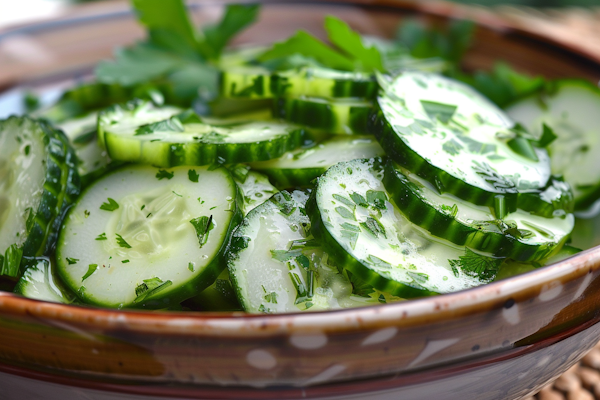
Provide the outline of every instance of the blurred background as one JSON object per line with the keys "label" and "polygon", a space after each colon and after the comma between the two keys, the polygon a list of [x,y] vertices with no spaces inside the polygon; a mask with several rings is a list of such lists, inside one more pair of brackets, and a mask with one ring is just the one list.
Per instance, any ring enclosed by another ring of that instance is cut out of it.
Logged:
{"label": "blurred background", "polygon": [[[37,20],[61,14],[66,8],[73,4],[85,2],[99,2],[120,1],[118,0],[20,0],[16,1],[0,0],[0,28],[8,26]],[[486,6],[493,6],[512,5],[539,8],[591,7],[595,6],[600,8],[600,0],[453,0],[456,2],[466,4],[472,4]],[[430,0],[420,0],[423,1],[432,1]]]}

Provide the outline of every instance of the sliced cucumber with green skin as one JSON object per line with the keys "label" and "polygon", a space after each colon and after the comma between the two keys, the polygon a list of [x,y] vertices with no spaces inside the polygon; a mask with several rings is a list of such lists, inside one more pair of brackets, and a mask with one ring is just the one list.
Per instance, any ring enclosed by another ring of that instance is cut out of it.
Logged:
{"label": "sliced cucumber with green skin", "polygon": [[560,217],[573,212],[575,203],[573,193],[569,184],[565,182],[563,178],[558,176],[551,176],[551,177],[546,187],[533,191],[519,193],[518,204],[519,208],[525,211],[531,212],[533,214],[548,218],[556,217]]}
{"label": "sliced cucumber with green skin", "polygon": [[296,98],[279,98],[274,101],[274,106],[273,115],[278,118],[282,118],[293,123],[303,125],[315,129],[320,129],[332,134],[358,134],[363,135],[367,133],[367,127],[368,119],[373,107],[371,102],[358,99],[328,99],[313,97],[300,97]]}
{"label": "sliced cucumber with green skin", "polygon": [[519,261],[535,261],[547,258],[561,247],[574,227],[574,216],[565,212],[560,216],[547,218],[519,210],[509,212],[473,204],[448,193],[440,194],[432,184],[401,167],[390,160],[385,165],[383,182],[398,208],[410,221],[426,230],[432,235],[448,240],[458,245],[464,246],[499,257],[507,257]]}
{"label": "sliced cucumber with green skin", "polygon": [[337,267],[329,265],[328,256],[309,236],[310,222],[303,208],[308,196],[305,192],[295,191],[291,193],[284,191],[277,194],[248,214],[242,223],[235,231],[232,239],[228,259],[228,268],[239,299],[245,311],[255,313],[268,313],[328,310],[378,303],[377,299],[363,297],[352,294],[352,285],[344,275],[339,272]]}
{"label": "sliced cucumber with green skin", "polygon": [[581,80],[560,80],[552,83],[552,87],[544,93],[526,98],[509,107],[506,111],[510,117],[528,127],[534,135],[539,137],[543,134],[544,124],[552,128],[557,138],[547,146],[551,157],[551,165],[552,173],[562,175],[571,186],[574,193],[576,211],[584,211],[591,207],[600,197],[600,135],[600,89],[589,82]]}
{"label": "sliced cucumber with green skin", "polygon": [[66,304],[70,304],[77,301],[76,296],[65,287],[52,269],[50,260],[41,258],[34,261],[34,265],[29,265],[15,286],[14,292],[29,298],[39,300]]}
{"label": "sliced cucumber with green skin", "polygon": [[78,161],[78,172],[82,180],[82,184],[84,187],[105,173],[119,166],[122,163],[112,163],[108,156],[107,151],[98,145],[97,124],[97,113],[93,112],[79,118],[69,119],[57,125],[66,135],[75,151]]}
{"label": "sliced cucumber with green skin", "polygon": [[232,174],[242,193],[244,214],[250,213],[250,211],[266,201],[272,196],[279,191],[278,189],[271,184],[267,176],[255,171],[250,171],[248,167],[244,166],[238,166],[232,170]]}
{"label": "sliced cucumber with green skin", "polygon": [[290,70],[272,72],[265,68],[250,66],[240,66],[224,70],[221,77],[221,94],[226,97],[243,98],[253,98],[296,97],[303,96],[331,98],[358,98],[373,99],[377,96],[378,85],[373,75],[368,73],[341,71],[327,68],[311,67],[303,67]]}
{"label": "sliced cucumber with green skin", "polygon": [[407,169],[435,184],[441,192],[449,192],[475,204],[493,206],[497,194],[503,195],[510,209],[515,209],[518,191],[534,190],[546,185],[550,176],[549,158],[546,150],[534,147],[524,133],[512,128],[514,123],[498,108],[480,94],[464,84],[438,75],[415,72],[405,72],[391,82],[381,79],[383,90],[378,99],[380,111],[372,116],[370,128],[390,157]]}
{"label": "sliced cucumber with green skin", "polygon": [[228,269],[224,269],[213,284],[204,290],[199,294],[185,301],[184,305],[191,308],[192,310],[221,312],[234,311],[243,311],[243,310],[237,298],[235,290],[230,280]]}
{"label": "sliced cucumber with green skin", "polygon": [[312,193],[306,209],[311,218],[313,234],[320,240],[337,262],[367,283],[378,289],[405,298],[452,292],[484,284],[493,279],[502,260],[477,253],[469,249],[430,235],[408,221],[390,201],[390,197],[382,183],[383,174],[376,160],[354,160],[337,164],[318,179],[317,186]]}
{"label": "sliced cucumber with green skin", "polygon": [[99,131],[104,140],[110,157],[115,160],[141,163],[164,167],[169,167],[181,165],[198,166],[216,163],[232,163],[261,161],[279,157],[285,153],[298,147],[304,143],[305,131],[300,127],[286,123],[271,121],[258,121],[236,124],[216,123],[212,125],[203,123],[197,115],[190,112],[178,113],[171,107],[159,108],[145,101],[125,111],[114,111],[101,113],[99,117]]}
{"label": "sliced cucumber with green skin", "polygon": [[205,168],[178,168],[163,170],[147,166],[128,166],[108,174],[88,187],[66,218],[57,247],[56,258],[59,275],[66,284],[83,302],[103,306],[120,308],[125,307],[164,308],[177,303],[198,293],[213,283],[225,265],[222,260],[232,231],[241,218],[240,200],[237,187],[229,171],[223,167],[212,170]]}
{"label": "sliced cucumber with green skin", "polygon": [[52,250],[60,221],[73,198],[79,193],[79,177],[76,170],[74,154],[62,132],[54,130],[47,123],[34,120],[27,117],[12,117],[0,122],[0,200],[0,274],[16,278],[20,273],[21,257],[34,257],[46,254]]}
{"label": "sliced cucumber with green skin", "polygon": [[296,187],[310,186],[313,180],[324,173],[331,166],[339,162],[360,158],[370,158],[382,156],[386,154],[373,136],[337,135],[308,148],[303,148],[287,153],[278,159],[250,164],[252,168],[260,171],[269,176],[272,182],[281,189]]}
{"label": "sliced cucumber with green skin", "polygon": [[163,121],[168,119],[183,112],[181,108],[169,106],[157,107],[152,102],[136,99],[123,104],[115,104],[99,112],[97,122],[98,141],[102,148],[106,148],[106,129],[117,125],[122,130],[134,134],[136,129],[143,125],[147,125]]}

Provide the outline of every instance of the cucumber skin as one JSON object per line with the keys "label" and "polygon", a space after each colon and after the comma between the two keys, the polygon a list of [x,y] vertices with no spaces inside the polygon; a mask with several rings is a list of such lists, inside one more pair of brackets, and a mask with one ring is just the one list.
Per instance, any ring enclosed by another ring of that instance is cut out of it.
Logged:
{"label": "cucumber skin", "polygon": [[[556,210],[562,210],[566,213],[571,213],[576,209],[574,196],[571,190],[567,190],[566,186],[568,186],[561,177],[551,176],[549,183],[546,187],[535,192],[529,193],[519,193],[518,205],[520,209],[531,212],[532,214],[542,216],[548,218],[552,218]],[[560,186],[561,194],[559,198],[553,199],[550,203],[541,199],[540,194],[544,192],[544,190],[553,186],[555,187],[558,185]]]}
{"label": "cucumber skin", "polygon": [[[21,120],[16,124],[37,124],[44,137],[46,156],[46,173],[43,187],[43,191],[38,208],[35,213],[32,226],[28,232],[26,241],[22,244],[23,257],[37,257],[50,254],[54,248],[62,220],[67,210],[78,195],[80,190],[80,180],[76,165],[76,156],[65,135],[60,131],[54,129],[47,122],[35,120],[31,118],[11,116],[7,120],[0,122],[0,130],[3,124],[9,124]],[[25,267],[22,262],[21,268]]]}
{"label": "cucumber skin", "polygon": [[273,169],[256,170],[269,177],[269,180],[280,190],[295,188],[305,188],[312,187],[314,182],[313,181],[325,172],[328,168],[314,168],[292,169]]}
{"label": "cucumber skin", "polygon": [[[340,269],[346,269],[363,281],[377,289],[399,297],[410,298],[438,295],[439,293],[412,287],[383,277],[363,264],[358,260],[349,254],[332,236],[324,225],[322,217],[317,205],[316,197],[317,189],[311,192],[305,208],[311,222],[311,232],[317,239],[321,241],[329,254],[334,257],[336,265],[341,266]],[[318,185],[321,178],[319,178]]]}
{"label": "cucumber skin", "polygon": [[[287,136],[278,137],[265,142],[241,143],[194,143],[144,142],[128,138],[123,140],[117,135],[108,132],[104,133],[108,154],[112,159],[125,162],[132,162],[152,165],[162,167],[189,166],[200,166],[209,165],[217,162],[222,163],[236,163],[260,161],[265,161],[280,157],[287,152],[296,149],[304,143],[305,131],[301,129],[296,129]],[[139,146],[138,151],[131,152],[130,146]],[[121,151],[121,147],[126,147],[125,152]],[[123,144],[124,141],[131,142]]]}
{"label": "cucumber skin", "polygon": [[477,205],[493,207],[495,195],[502,194],[505,199],[507,210],[512,211],[517,210],[518,192],[489,192],[469,184],[451,175],[444,170],[430,164],[402,141],[395,132],[390,124],[385,118],[381,110],[378,106],[369,116],[369,122],[367,131],[375,136],[390,158],[408,170],[433,184],[442,193],[447,192],[453,194],[462,199]]}
{"label": "cucumber skin", "polygon": [[[545,104],[543,98],[555,95],[564,86],[578,86],[596,93],[600,98],[600,88],[589,81],[584,79],[572,78],[565,78],[547,82],[541,90],[521,96],[517,99],[505,106],[504,109],[507,110],[524,100],[535,98],[543,104]],[[600,197],[600,181],[598,184],[587,189],[585,193],[581,193],[578,197],[574,198],[573,210],[583,212],[588,211]]]}
{"label": "cucumber skin", "polygon": [[244,71],[221,71],[219,85],[221,95],[228,98],[267,99],[285,96],[291,97],[304,96],[311,96],[331,98],[356,98],[375,99],[379,88],[373,76],[368,79],[356,79],[356,77],[343,78],[344,73],[342,71],[340,78],[318,76],[313,74],[311,69],[299,69],[273,72],[265,71],[260,72]]}
{"label": "cucumber skin", "polygon": [[[293,123],[306,126],[315,129],[323,130],[333,134],[365,134],[367,130],[368,121],[371,110],[371,107],[363,106],[356,106],[338,103],[334,100],[330,102],[314,102],[309,99],[295,98],[277,98],[273,104],[273,116],[276,118],[281,118]],[[347,117],[340,118],[340,110],[336,107],[347,108]]]}
{"label": "cucumber skin", "polygon": [[[210,286],[215,282],[217,278],[226,267],[226,257],[233,231],[234,231],[243,219],[243,201],[241,192],[238,186],[235,182],[229,170],[223,167],[219,167],[226,171],[236,192],[236,196],[234,201],[235,209],[230,211],[233,213],[227,230],[225,234],[226,240],[224,240],[219,250],[211,263],[206,266],[203,272],[193,279],[175,289],[160,292],[151,298],[138,303],[131,304],[126,308],[157,309],[161,309],[177,305],[183,301],[196,295]],[[99,304],[88,301],[79,293],[79,287],[75,287],[69,279],[69,275],[64,270],[69,267],[64,263],[60,247],[56,248],[56,263],[58,276],[68,289],[73,292],[82,303],[94,305],[98,306]],[[127,165],[112,171],[104,176],[105,177],[118,172],[122,169],[127,168]],[[62,236],[66,231],[64,223],[59,234],[59,241],[62,241]],[[90,187],[86,187],[82,192],[78,199],[82,199]],[[109,307],[111,305],[99,305]]]}
{"label": "cucumber skin", "polygon": [[383,184],[398,208],[412,223],[421,227],[428,231],[431,235],[446,239],[455,244],[484,252],[490,253],[496,257],[506,257],[518,261],[537,261],[549,257],[562,243],[538,245],[526,244],[511,236],[497,232],[481,230],[461,223],[451,216],[440,211],[420,198],[412,188],[413,184],[398,170],[394,166],[392,161],[388,161],[384,168]]}

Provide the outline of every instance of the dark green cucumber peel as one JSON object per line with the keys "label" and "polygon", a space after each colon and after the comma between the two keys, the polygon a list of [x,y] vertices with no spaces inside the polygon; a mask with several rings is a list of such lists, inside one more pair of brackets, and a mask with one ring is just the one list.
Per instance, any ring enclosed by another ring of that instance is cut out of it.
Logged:
{"label": "dark green cucumber peel", "polygon": [[323,130],[335,134],[365,134],[367,131],[368,118],[372,108],[371,103],[345,99],[344,100],[336,99],[329,100],[316,98],[279,98],[274,101],[273,115],[278,118],[282,118],[293,123],[304,125],[310,128]]}
{"label": "dark green cucumber peel", "polygon": [[[142,108],[146,108],[149,115],[155,110],[146,103],[130,102],[123,106],[118,106],[102,112],[99,117],[99,139],[105,141],[109,156],[114,160],[135,162],[164,167],[172,167],[182,165],[196,166],[209,165],[215,163],[230,163],[264,161],[279,157],[288,151],[296,149],[304,143],[306,132],[301,127],[266,121],[259,121],[226,125],[215,125],[204,124],[196,114],[189,110],[172,116],[164,120],[160,120],[119,133],[112,132],[111,120],[119,121],[119,115],[126,113],[131,114]],[[246,138],[236,142],[236,134],[245,130],[250,131],[256,129],[256,139],[251,141]],[[262,137],[264,129],[280,130],[278,134]],[[168,109],[155,108],[159,111],[168,113]]]}
{"label": "dark green cucumber peel", "polygon": [[61,221],[66,211],[75,197],[79,194],[80,186],[79,176],[76,169],[76,158],[72,149],[63,133],[54,129],[46,122],[34,120],[28,117],[12,117],[0,122],[0,132],[14,124],[21,130],[34,131],[35,139],[42,141],[45,147],[45,175],[41,197],[36,211],[30,210],[25,233],[26,239],[19,245],[15,244],[8,247],[5,253],[0,255],[0,273],[15,277],[23,272],[21,263],[22,257],[35,257],[50,253],[54,247]]}
{"label": "dark green cucumber peel", "polygon": [[368,132],[376,137],[388,155],[394,155],[394,160],[407,169],[431,183],[442,193],[448,192],[456,195],[462,199],[478,205],[494,207],[495,195],[500,194],[504,196],[507,209],[511,211],[517,210],[518,194],[516,189],[510,188],[491,192],[467,183],[453,176],[442,169],[432,165],[424,160],[421,156],[408,146],[396,133],[379,108],[373,111],[369,117]]}
{"label": "dark green cucumber peel", "polygon": [[312,96],[331,98],[358,98],[373,99],[377,96],[378,85],[373,75],[364,73],[358,73],[313,67],[301,67],[288,70],[271,72],[265,69],[250,67],[239,67],[222,71],[220,79],[221,95],[225,97],[256,99],[267,99],[285,96],[287,97]]}
{"label": "dark green cucumber peel", "polygon": [[421,187],[415,182],[410,180],[400,167],[389,159],[385,166],[383,182],[387,190],[402,213],[413,223],[420,226],[431,234],[448,240],[455,244],[491,254],[497,257],[507,257],[519,261],[535,261],[544,259],[551,255],[561,243],[547,243],[541,244],[521,242],[521,231],[503,222],[500,218],[490,221],[473,221],[469,224],[454,217],[458,210],[445,210],[427,200],[422,191],[432,190],[426,187]]}
{"label": "dark green cucumber peel", "polygon": [[542,216],[548,218],[563,216],[574,211],[575,207],[575,200],[570,185],[564,181],[562,177],[556,176],[552,176],[545,187],[536,191],[519,193],[518,206],[520,209],[531,212],[532,214]]}

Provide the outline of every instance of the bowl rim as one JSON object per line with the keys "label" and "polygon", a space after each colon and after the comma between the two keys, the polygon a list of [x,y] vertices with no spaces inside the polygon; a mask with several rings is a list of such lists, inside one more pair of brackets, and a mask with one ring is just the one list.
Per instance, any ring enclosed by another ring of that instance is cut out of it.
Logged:
{"label": "bowl rim", "polygon": [[[499,281],[457,292],[396,303],[370,306],[359,308],[303,313],[260,315],[241,312],[156,311],[132,309],[118,310],[85,305],[60,304],[26,298],[11,292],[0,292],[0,313],[25,314],[46,319],[55,319],[89,327],[122,328],[126,324],[130,329],[145,332],[158,332],[166,334],[206,334],[233,337],[261,336],[288,333],[312,334],[325,331],[347,331],[382,328],[393,324],[397,326],[410,326],[434,323],[463,315],[474,313],[482,309],[502,307],[506,301],[514,296],[534,297],[562,283],[585,277],[573,300],[581,296],[592,278],[591,273],[600,269],[600,246],[596,246],[555,264]],[[414,2],[407,0],[259,0],[260,4],[312,4],[342,6],[356,6],[371,9],[390,9],[399,12],[411,12],[450,20],[469,17],[481,28],[500,31],[504,34],[532,40],[564,51],[573,57],[582,58],[600,66],[600,54],[595,54],[581,48],[575,48],[552,38],[510,24],[506,21],[487,12],[468,13],[465,6],[442,2]],[[114,18],[130,17],[134,11],[121,11],[122,3],[115,3],[115,11],[93,16],[58,17],[42,22],[14,26],[0,31],[0,38],[32,30],[59,29],[69,25]],[[194,0],[189,3],[192,7],[219,6],[235,1]]]}

